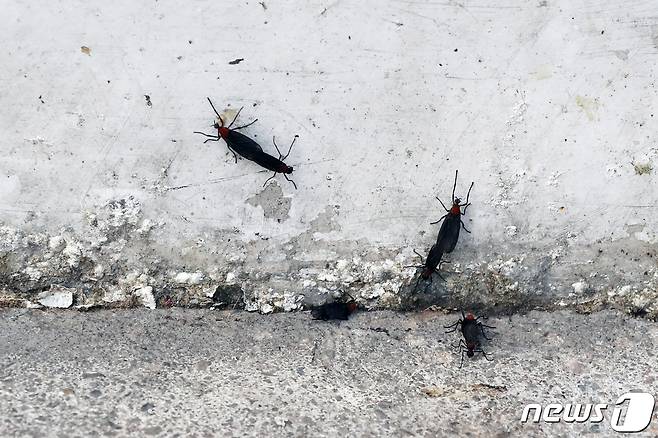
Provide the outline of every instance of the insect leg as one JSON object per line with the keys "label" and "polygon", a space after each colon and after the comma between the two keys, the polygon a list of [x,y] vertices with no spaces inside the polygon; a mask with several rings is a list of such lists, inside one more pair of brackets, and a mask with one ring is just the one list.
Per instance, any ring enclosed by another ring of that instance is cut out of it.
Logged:
{"label": "insect leg", "polygon": [[[236,114],[233,120],[229,126],[228,124],[228,128],[230,128],[235,122],[240,113],[244,107],[241,107]],[[237,127],[236,129],[238,129]]]}
{"label": "insect leg", "polygon": [[218,136],[212,135],[197,131],[195,131],[192,133],[199,134],[203,135],[207,137],[218,138]]}
{"label": "insect leg", "polygon": [[434,222],[429,223],[431,224],[436,224],[442,221],[448,214],[447,214],[443,216],[438,220]]}
{"label": "insect leg", "polygon": [[461,358],[459,368],[460,369],[462,368],[464,359],[464,354],[467,350],[467,348],[465,348],[460,342],[460,348]]}
{"label": "insect leg", "polygon": [[296,184],[293,180],[288,178],[287,174],[284,173],[284,178],[288,181],[292,183],[296,190],[297,190],[297,188]]}
{"label": "insect leg", "polygon": [[235,153],[235,152],[228,143],[226,143],[226,147],[227,147],[229,151],[233,152],[233,158],[235,158],[235,162],[237,165],[238,161],[238,157]]}
{"label": "insect leg", "polygon": [[207,139],[203,142],[204,144],[208,142],[209,141],[215,141],[215,142],[220,140],[219,136],[218,138],[209,138]]}
{"label": "insect leg", "polygon": [[478,324],[480,329],[483,336],[486,340],[491,340],[491,338],[487,336],[484,330],[484,328],[482,324]]}
{"label": "insect leg", "polygon": [[450,333],[454,332],[461,323],[463,321],[459,320],[454,323],[450,325],[446,326],[442,326],[447,329],[450,328],[452,329],[445,332],[446,333]]}
{"label": "insect leg", "polygon": [[438,196],[434,197],[440,202],[442,206],[445,210],[447,212],[449,212],[449,209],[447,209],[443,202],[441,200]]}
{"label": "insect leg", "polygon": [[274,172],[272,176],[266,180],[263,186],[264,188],[266,184],[276,176],[277,172]]}
{"label": "insect leg", "polygon": [[259,119],[256,119],[251,122],[245,125],[238,127],[232,129],[236,130],[239,130],[247,127],[255,123]]}
{"label": "insect leg", "polygon": [[486,360],[491,361],[493,361],[493,359],[488,356],[485,351],[481,348],[475,351],[477,351],[482,353]]}
{"label": "insect leg", "polygon": [[460,221],[461,225],[465,232],[466,231],[467,233],[471,233],[468,229],[467,230],[464,224],[462,220],[461,222],[461,218]]}
{"label": "insect leg", "polygon": [[[483,322],[477,322],[484,327],[495,329],[497,327],[487,325],[482,323]],[[488,317],[484,316],[480,316],[476,318],[476,321],[481,320],[488,320]]]}

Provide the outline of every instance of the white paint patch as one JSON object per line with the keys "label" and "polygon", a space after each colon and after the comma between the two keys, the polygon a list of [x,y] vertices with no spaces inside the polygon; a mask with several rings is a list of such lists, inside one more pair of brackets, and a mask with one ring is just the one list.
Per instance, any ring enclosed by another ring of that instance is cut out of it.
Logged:
{"label": "white paint patch", "polygon": [[126,301],[127,297],[123,290],[119,288],[113,287],[105,290],[102,300],[107,303],[112,303]]}
{"label": "white paint patch", "polygon": [[74,267],[78,265],[80,261],[82,255],[82,251],[80,246],[73,242],[67,242],[67,246],[63,249],[62,254],[68,258],[68,262],[69,266]]}
{"label": "white paint patch", "polygon": [[31,281],[38,281],[43,275],[42,271],[39,270],[31,266],[29,266],[24,269],[24,271],[29,277]]}
{"label": "white paint patch", "polygon": [[638,240],[649,243],[650,244],[654,244],[658,243],[658,233],[655,232],[651,230],[649,230],[645,227],[642,231],[634,233],[634,237]]}
{"label": "white paint patch", "polygon": [[580,281],[572,284],[572,286],[573,290],[576,295],[580,295],[584,292],[586,291],[589,286],[586,282],[582,281]]}
{"label": "white paint patch", "polygon": [[69,308],[73,303],[73,295],[72,291],[62,287],[53,287],[51,290],[42,292],[38,296],[38,302],[42,305],[46,307],[53,308]]}
{"label": "white paint patch", "polygon": [[268,314],[273,313],[274,309],[274,306],[268,303],[265,303],[260,306],[260,312],[263,314]]}
{"label": "white paint patch", "polygon": [[201,272],[196,272],[192,273],[186,272],[179,272],[174,276],[174,281],[179,284],[188,284],[193,285],[200,284],[204,278],[204,274]]}
{"label": "white paint patch", "polygon": [[66,241],[64,237],[60,235],[55,235],[57,236],[52,236],[49,240],[48,245],[50,250],[55,253],[59,253],[59,252],[63,251],[66,246]]}
{"label": "white paint patch", "polygon": [[134,291],[134,295],[138,297],[141,301],[143,306],[150,309],[156,309],[156,302],[153,293],[153,289],[151,286],[147,286],[141,288]]}
{"label": "white paint patch", "polygon": [[25,303],[25,307],[29,309],[42,309],[44,306],[40,304],[31,302],[32,301],[26,300]]}

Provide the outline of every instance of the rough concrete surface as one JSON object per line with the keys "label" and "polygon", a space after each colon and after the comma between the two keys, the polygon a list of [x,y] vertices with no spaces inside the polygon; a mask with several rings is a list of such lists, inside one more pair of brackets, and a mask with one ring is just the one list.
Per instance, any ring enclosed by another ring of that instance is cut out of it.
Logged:
{"label": "rough concrete surface", "polygon": [[[123,436],[198,437],[223,436],[397,436],[445,437],[450,436],[615,436],[609,425],[609,411],[601,424],[520,424],[520,417],[525,403],[611,403],[627,391],[645,391],[658,395],[656,368],[658,361],[658,327],[653,323],[607,311],[584,316],[565,311],[488,319],[495,328],[493,339],[484,346],[494,359],[491,363],[478,355],[459,369],[459,357],[449,345],[459,338],[441,327],[456,321],[457,314],[372,312],[355,314],[350,320],[339,324],[313,321],[307,313],[284,313],[266,316],[239,311],[184,310],[119,310],[88,313],[10,309],[0,312],[0,436],[64,437]],[[649,427],[641,436],[658,436],[658,418]]]}
{"label": "rough concrete surface", "polygon": [[[651,2],[615,0],[445,1],[197,1],[184,5],[180,0],[29,2],[0,1],[4,19],[1,28],[0,181],[0,306],[91,306],[202,307],[216,304],[212,297],[229,295],[248,310],[266,312],[297,310],[350,292],[364,308],[380,309],[471,306],[511,313],[517,310],[613,307],[658,318],[656,148],[655,85],[658,50],[658,20]],[[455,168],[461,171],[456,193],[463,197],[470,181],[475,181],[466,223],[472,234],[464,233],[445,270],[446,282],[436,281],[411,298],[418,260],[412,249],[426,254],[440,226],[428,224],[444,213],[434,196],[449,199]],[[280,176],[262,187],[269,173],[242,159],[236,164],[222,141],[206,143],[192,131],[210,132],[215,117],[205,98],[211,96],[221,114],[230,119],[244,105],[238,123],[260,120],[243,131],[273,154],[273,135],[282,147],[300,135],[289,159],[299,191]]]}

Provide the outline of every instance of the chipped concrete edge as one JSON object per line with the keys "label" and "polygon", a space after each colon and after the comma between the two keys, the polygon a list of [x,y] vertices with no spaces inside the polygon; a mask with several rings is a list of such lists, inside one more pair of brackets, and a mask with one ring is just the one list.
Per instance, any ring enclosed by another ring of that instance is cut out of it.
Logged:
{"label": "chipped concrete edge", "polygon": [[[658,319],[658,273],[652,253],[654,245],[636,243],[635,252],[645,252],[643,276],[622,269],[604,274],[598,273],[609,269],[620,245],[612,241],[585,249],[564,242],[547,254],[522,246],[482,250],[464,247],[444,274],[446,281],[418,282],[418,259],[411,247],[383,247],[360,241],[332,241],[325,236],[336,229],[330,212],[311,223],[307,232],[281,240],[257,239],[243,240],[235,230],[221,230],[212,235],[215,247],[191,245],[172,254],[172,244],[165,240],[168,232],[164,223],[145,218],[138,200],[128,197],[109,201],[84,214],[85,224],[81,230],[63,229],[55,234],[44,231],[29,232],[6,225],[0,227],[0,307],[59,308],[79,309],[147,307],[151,309],[177,306],[195,308],[238,308],[261,313],[302,310],[312,306],[350,296],[356,299],[361,309],[417,310],[430,307],[451,309],[466,308],[497,314],[569,308],[584,312],[613,308],[638,316]],[[597,259],[603,249],[612,253],[607,259]],[[276,209],[266,213],[277,219]],[[638,263],[633,256],[629,263]]]}

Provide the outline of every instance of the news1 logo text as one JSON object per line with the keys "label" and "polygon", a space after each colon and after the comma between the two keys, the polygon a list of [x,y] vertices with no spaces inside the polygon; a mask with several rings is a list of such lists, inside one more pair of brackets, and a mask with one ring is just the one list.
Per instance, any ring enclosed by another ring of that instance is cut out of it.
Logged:
{"label": "news1 logo text", "polygon": [[525,406],[521,418],[522,423],[532,422],[537,423],[541,421],[548,423],[557,423],[562,421],[566,423],[600,423],[605,419],[604,412],[611,407],[610,427],[616,432],[640,432],[647,428],[652,420],[655,402],[653,395],[645,392],[629,392],[620,396],[612,407],[603,403],[595,404],[589,403],[563,404],[557,403],[549,404],[544,407],[540,404],[532,403]]}

